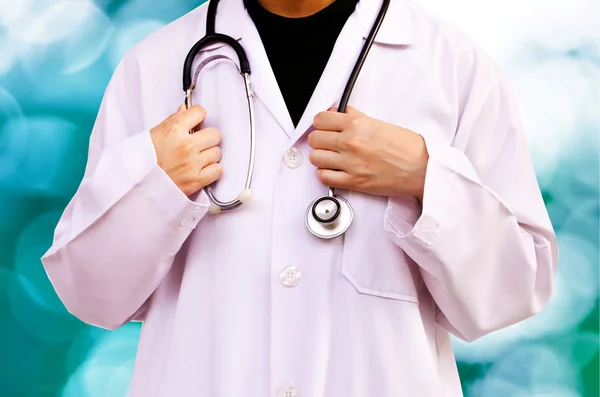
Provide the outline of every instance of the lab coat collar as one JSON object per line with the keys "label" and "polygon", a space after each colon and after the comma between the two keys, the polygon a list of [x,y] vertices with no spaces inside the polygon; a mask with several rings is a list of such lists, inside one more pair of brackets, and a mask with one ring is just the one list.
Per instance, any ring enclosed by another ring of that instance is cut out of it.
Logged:
{"label": "lab coat collar", "polygon": [[[413,25],[411,19],[411,11],[408,0],[391,0],[389,8],[385,19],[375,39],[375,43],[394,45],[408,45],[414,43],[414,38]],[[242,38],[244,21],[246,17],[246,11],[242,0],[220,0],[216,20],[216,31],[228,35],[237,40]],[[382,0],[359,0],[355,11],[361,22],[361,27],[363,34],[363,39],[367,37],[380,8]],[[198,38],[204,36],[205,32],[205,23],[200,23],[198,29]]]}
{"label": "lab coat collar", "polygon": [[[412,13],[409,5],[408,0],[391,0],[389,7],[384,20],[374,40],[375,43],[393,45],[407,45],[414,44],[414,34],[412,20]],[[363,38],[367,38],[370,32],[381,7],[382,0],[360,0],[355,11],[362,25]]]}
{"label": "lab coat collar", "polygon": [[[215,25],[216,32],[230,36],[236,40],[242,39],[243,25],[246,15],[246,10],[242,0],[219,0]],[[199,24],[197,38],[200,39],[206,34],[206,21],[204,21]],[[203,5],[206,7],[206,13],[208,13],[208,3]],[[206,0],[206,3],[210,1]]]}

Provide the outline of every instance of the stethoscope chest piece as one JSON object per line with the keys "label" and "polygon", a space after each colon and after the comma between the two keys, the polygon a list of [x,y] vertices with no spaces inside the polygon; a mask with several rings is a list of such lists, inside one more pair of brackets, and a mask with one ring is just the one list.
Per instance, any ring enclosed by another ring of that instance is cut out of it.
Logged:
{"label": "stethoscope chest piece", "polygon": [[310,204],[306,212],[306,224],[309,231],[316,236],[325,239],[335,238],[345,233],[351,225],[353,218],[353,211],[348,201],[341,196],[333,195],[328,195],[317,198]]}

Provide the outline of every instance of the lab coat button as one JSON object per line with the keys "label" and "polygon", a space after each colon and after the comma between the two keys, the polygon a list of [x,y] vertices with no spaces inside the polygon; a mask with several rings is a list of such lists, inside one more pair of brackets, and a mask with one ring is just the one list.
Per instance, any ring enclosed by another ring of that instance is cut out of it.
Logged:
{"label": "lab coat button", "polygon": [[298,389],[291,385],[287,385],[283,387],[282,387],[279,392],[277,397],[298,397],[299,395]]}
{"label": "lab coat button", "polygon": [[295,266],[288,266],[281,272],[280,277],[282,284],[288,287],[292,287],[298,285],[301,279],[301,272],[299,268]]}
{"label": "lab coat button", "polygon": [[285,154],[283,158],[285,164],[290,168],[295,169],[293,168],[298,168],[303,162],[302,154],[301,153],[297,148],[293,147],[289,149],[288,149]]}

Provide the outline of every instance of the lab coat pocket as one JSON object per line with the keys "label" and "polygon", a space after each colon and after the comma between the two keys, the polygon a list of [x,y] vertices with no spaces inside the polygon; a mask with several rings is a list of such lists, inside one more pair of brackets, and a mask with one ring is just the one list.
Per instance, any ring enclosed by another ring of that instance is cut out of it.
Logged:
{"label": "lab coat pocket", "polygon": [[356,192],[351,192],[345,195],[351,204],[354,212],[354,219],[353,224],[344,236],[344,241],[342,265],[342,272],[346,279],[356,288],[357,292],[380,297],[406,301],[418,303],[416,288],[420,275],[415,263],[395,244],[386,236],[383,224],[384,214],[387,204],[387,197],[374,196]]}

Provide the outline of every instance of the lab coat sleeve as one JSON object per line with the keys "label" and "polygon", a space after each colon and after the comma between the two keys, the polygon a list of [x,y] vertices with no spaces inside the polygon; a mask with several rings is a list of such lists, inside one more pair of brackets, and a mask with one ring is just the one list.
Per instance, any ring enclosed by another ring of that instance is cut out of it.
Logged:
{"label": "lab coat sleeve", "polygon": [[148,299],[169,270],[175,255],[208,208],[208,198],[202,193],[196,203],[186,197],[157,164],[155,151],[148,129],[144,128],[139,107],[140,87],[136,61],[126,57],[117,68],[107,88],[90,138],[89,155],[84,177],[76,193],[66,208],[55,230],[53,244],[42,258],[43,265],[59,297],[69,311],[84,322],[108,329],[115,329],[132,319],[140,319]]}
{"label": "lab coat sleeve", "polygon": [[389,199],[384,225],[394,242],[418,264],[424,282],[438,306],[436,322],[462,340],[472,341],[495,330],[514,324],[537,313],[545,306],[553,291],[558,253],[556,239],[537,182],[513,96],[499,72],[495,72],[493,78],[487,80],[486,75],[476,76],[461,114],[453,144],[444,146],[433,141],[427,143],[430,158],[428,163],[422,207],[415,198],[397,197]]}

